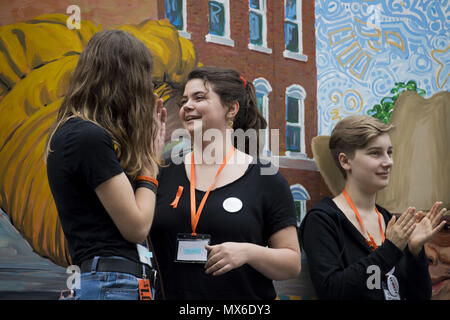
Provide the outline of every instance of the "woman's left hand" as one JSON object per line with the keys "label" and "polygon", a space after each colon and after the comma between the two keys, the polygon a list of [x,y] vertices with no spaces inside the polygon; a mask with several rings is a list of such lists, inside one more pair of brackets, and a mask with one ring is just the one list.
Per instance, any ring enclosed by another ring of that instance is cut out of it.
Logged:
{"label": "woman's left hand", "polygon": [[206,274],[211,274],[215,276],[221,275],[232,270],[241,266],[246,263],[248,255],[247,254],[249,243],[225,242],[225,243],[209,246],[211,245],[206,245],[206,249],[209,251],[207,263],[205,264]]}
{"label": "woman's left hand", "polygon": [[418,212],[417,222],[416,227],[409,239],[408,243],[408,247],[410,251],[414,256],[418,256],[424,244],[433,238],[445,225],[446,221],[439,223],[443,215],[446,211],[446,209],[439,210],[440,205],[442,205],[442,202],[436,202],[432,207],[429,213],[424,216],[424,214],[422,211]]}

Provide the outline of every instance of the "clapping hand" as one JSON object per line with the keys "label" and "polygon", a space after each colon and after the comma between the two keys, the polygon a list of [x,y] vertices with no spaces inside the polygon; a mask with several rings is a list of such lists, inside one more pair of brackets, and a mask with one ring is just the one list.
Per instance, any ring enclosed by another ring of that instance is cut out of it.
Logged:
{"label": "clapping hand", "polygon": [[439,210],[439,208],[442,204],[442,202],[436,202],[432,207],[430,211],[425,215],[423,211],[419,211],[417,215],[417,221],[415,230],[412,233],[409,239],[408,243],[408,247],[410,251],[414,256],[418,256],[424,244],[433,238],[445,225],[446,221],[440,222],[442,217],[447,209],[445,208]]}
{"label": "clapping hand", "polygon": [[409,207],[398,219],[394,216],[392,217],[388,224],[386,228],[386,238],[390,240],[395,246],[401,250],[404,250],[412,233],[416,227],[416,223],[415,214],[416,209]]}

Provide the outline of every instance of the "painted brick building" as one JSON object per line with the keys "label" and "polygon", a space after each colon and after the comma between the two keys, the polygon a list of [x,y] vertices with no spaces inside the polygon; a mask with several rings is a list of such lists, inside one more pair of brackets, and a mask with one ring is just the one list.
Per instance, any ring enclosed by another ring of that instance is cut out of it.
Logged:
{"label": "painted brick building", "polygon": [[272,137],[266,137],[266,143],[273,155],[279,154],[280,170],[290,184],[298,210],[299,217],[304,215],[309,208],[324,196],[330,194],[312,159],[311,140],[317,133],[317,83],[315,55],[315,24],[314,1],[288,0],[252,0],[242,1],[222,0],[206,1],[178,0],[158,0],[158,18],[168,18],[179,31],[180,35],[189,39],[193,42],[199,61],[205,65],[210,65],[233,68],[237,70],[256,87],[259,106],[268,123],[269,129],[279,129],[279,153],[269,142]]}

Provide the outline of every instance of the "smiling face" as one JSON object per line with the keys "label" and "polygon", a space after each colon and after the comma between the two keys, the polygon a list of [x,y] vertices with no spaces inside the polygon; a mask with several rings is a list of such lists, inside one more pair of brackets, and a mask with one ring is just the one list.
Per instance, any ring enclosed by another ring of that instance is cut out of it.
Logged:
{"label": "smiling face", "polygon": [[348,181],[350,179],[360,187],[368,192],[376,192],[386,187],[389,181],[389,176],[393,165],[392,154],[392,146],[390,138],[388,134],[384,133],[370,140],[364,148],[360,149],[356,149],[352,158],[349,157],[343,153],[341,153],[340,158],[341,164],[346,172]]}
{"label": "smiling face", "polygon": [[204,132],[208,129],[213,128],[223,131],[228,128],[228,123],[233,117],[233,110],[222,105],[220,98],[213,90],[211,86],[207,81],[206,83],[201,79],[192,79],[187,82],[180,104],[179,116],[182,123],[188,132],[192,135],[195,128],[201,123],[203,132]]}

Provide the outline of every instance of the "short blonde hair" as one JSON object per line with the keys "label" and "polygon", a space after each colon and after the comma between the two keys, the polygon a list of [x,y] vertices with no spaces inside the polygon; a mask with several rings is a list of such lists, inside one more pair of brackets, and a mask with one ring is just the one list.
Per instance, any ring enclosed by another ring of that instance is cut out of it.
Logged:
{"label": "short blonde hair", "polygon": [[339,160],[339,153],[345,153],[349,158],[353,158],[356,150],[365,148],[370,141],[371,140],[385,133],[389,133],[394,127],[390,124],[386,124],[373,117],[362,115],[353,115],[355,116],[350,116],[343,119],[338,122],[332,131],[329,143],[329,148],[335,162],[346,180],[346,172],[341,166]]}

